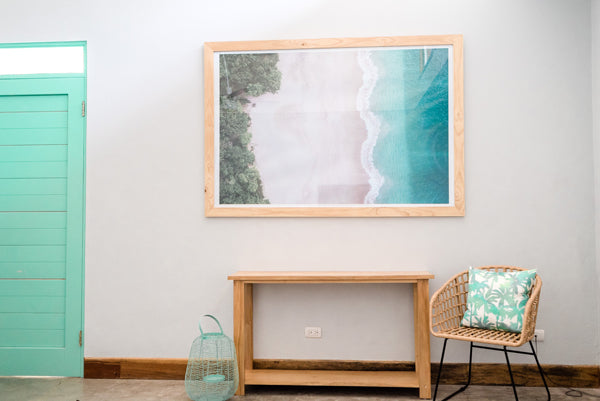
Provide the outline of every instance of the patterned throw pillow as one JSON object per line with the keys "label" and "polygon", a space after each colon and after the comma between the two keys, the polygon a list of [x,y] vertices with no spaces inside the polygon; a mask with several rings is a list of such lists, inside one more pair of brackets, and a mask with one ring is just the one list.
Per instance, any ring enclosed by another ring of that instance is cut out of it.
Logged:
{"label": "patterned throw pillow", "polygon": [[535,278],[536,270],[532,270],[508,272],[495,272],[486,270],[476,269],[469,267],[469,290],[467,298],[467,309],[461,323],[462,326],[505,331],[520,333],[523,327],[523,315]]}

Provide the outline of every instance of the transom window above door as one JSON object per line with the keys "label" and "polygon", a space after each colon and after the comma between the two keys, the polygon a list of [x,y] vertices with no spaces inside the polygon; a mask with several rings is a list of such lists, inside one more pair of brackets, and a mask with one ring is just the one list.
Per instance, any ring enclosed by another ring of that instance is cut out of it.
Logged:
{"label": "transom window above door", "polygon": [[29,44],[14,44],[14,46],[5,44],[0,47],[0,75],[18,75],[41,74],[84,74],[86,63],[86,48],[84,42],[64,42],[66,43],[40,44],[33,43]]}

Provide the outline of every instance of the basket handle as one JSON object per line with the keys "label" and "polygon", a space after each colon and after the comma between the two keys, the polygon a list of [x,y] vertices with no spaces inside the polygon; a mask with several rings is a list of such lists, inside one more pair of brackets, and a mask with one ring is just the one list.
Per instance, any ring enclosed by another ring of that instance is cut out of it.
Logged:
{"label": "basket handle", "polygon": [[[219,322],[214,316],[209,314],[206,314],[201,317],[208,317],[214,320],[217,324],[220,330],[220,334],[223,334],[223,330]],[[204,333],[201,326],[201,322],[199,324],[199,328],[202,336]]]}

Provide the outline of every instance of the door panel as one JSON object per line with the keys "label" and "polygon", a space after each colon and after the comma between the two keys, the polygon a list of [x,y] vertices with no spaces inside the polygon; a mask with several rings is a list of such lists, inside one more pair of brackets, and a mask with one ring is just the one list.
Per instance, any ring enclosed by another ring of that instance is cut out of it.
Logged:
{"label": "door panel", "polygon": [[66,229],[0,229],[0,243],[8,245],[52,245],[65,244],[66,240]]}
{"label": "door panel", "polygon": [[83,376],[83,349],[78,342],[83,320],[84,168],[84,136],[85,118],[81,115],[85,78],[49,78],[45,79],[0,79],[0,375]]}
{"label": "door panel", "polygon": [[67,144],[67,130],[60,128],[31,128],[27,129],[23,128],[18,130],[14,129],[8,129],[0,130],[0,145],[24,145],[47,144]]}
{"label": "door panel", "polygon": [[0,162],[0,178],[7,178],[11,179],[18,178],[67,178],[67,162]]}
{"label": "door panel", "polygon": [[63,95],[58,95],[54,96],[50,95],[32,97],[28,95],[22,96],[13,96],[0,98],[0,112],[63,112],[67,110],[67,98]]}
{"label": "door panel", "polygon": [[0,195],[16,195],[14,194],[23,195],[62,195],[66,194],[66,179],[16,179],[5,180],[0,188]]}

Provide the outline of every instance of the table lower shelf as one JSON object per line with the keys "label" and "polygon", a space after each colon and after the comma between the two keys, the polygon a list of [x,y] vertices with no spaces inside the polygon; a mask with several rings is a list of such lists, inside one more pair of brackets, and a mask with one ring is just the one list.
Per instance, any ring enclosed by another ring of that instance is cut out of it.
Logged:
{"label": "table lower shelf", "polygon": [[419,388],[419,383],[416,372],[412,371],[349,371],[327,370],[292,370],[270,369],[247,369],[245,372],[245,384],[250,385],[275,385],[340,386],[377,387],[392,387],[415,388]]}

